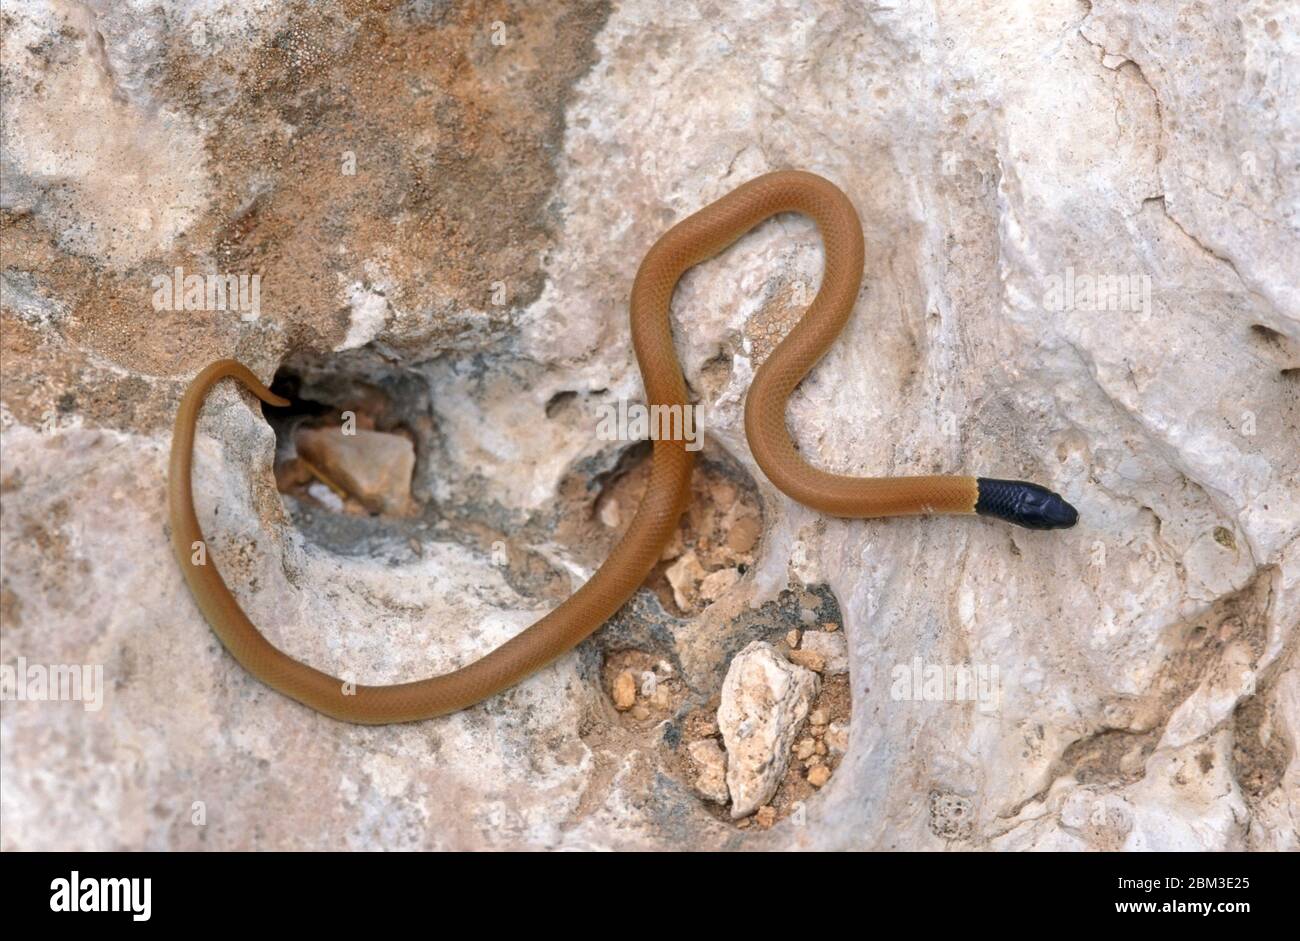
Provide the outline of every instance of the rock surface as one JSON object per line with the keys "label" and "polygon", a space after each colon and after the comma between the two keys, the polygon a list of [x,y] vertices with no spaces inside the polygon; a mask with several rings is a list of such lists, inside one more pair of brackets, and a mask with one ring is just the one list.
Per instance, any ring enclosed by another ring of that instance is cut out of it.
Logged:
{"label": "rock surface", "polygon": [[792,744],[818,692],[819,684],[816,674],[786,660],[769,643],[755,642],[747,646],[732,660],[722,687],[717,719],[727,757],[726,783],[732,801],[730,811],[733,820],[746,817],[768,802],[775,792],[787,768]]}
{"label": "rock surface", "polygon": [[313,465],[332,483],[340,487],[371,511],[377,513],[401,514],[409,509],[411,499],[410,488],[415,462],[415,454],[411,441],[401,435],[361,429],[348,433],[338,428],[316,428],[300,430],[295,440],[298,453]]}
{"label": "rock surface", "polygon": [[[641,848],[1300,849],[1300,454],[1299,9],[1276,0],[1230,3],[941,0],[847,4],[834,0],[528,5],[160,0],[99,4],[33,0],[5,6],[0,369],[0,661],[103,667],[103,709],[72,702],[6,701],[0,717],[0,848],[9,849]],[[1037,534],[974,519],[829,520],[793,503],[765,482],[743,438],[743,397],[753,372],[807,304],[822,264],[814,227],[800,217],[772,220],[684,279],[675,296],[674,335],[707,435],[689,519],[650,585],[607,627],[523,684],[463,713],[415,725],[365,729],[328,721],[265,689],[233,663],[197,614],[171,555],[164,500],[170,424],[187,380],[211,360],[236,355],[267,381],[284,367],[368,389],[417,443],[412,516],[378,521],[279,495],[272,472],[278,442],[254,400],[225,383],[210,395],[196,441],[195,490],[210,550],[250,616],[277,645],[315,666],[371,683],[409,680],[465,664],[534,622],[592,573],[635,511],[644,451],[594,434],[597,410],[641,395],[624,309],[637,264],[657,235],[747,178],[780,167],[805,167],[835,180],[860,209],[867,245],[866,283],[842,337],[792,398],[788,417],[804,455],[828,470],[864,474],[959,471],[1035,479],[1064,494],[1082,513],[1077,529]],[[738,830],[694,791],[695,767],[670,747],[677,730],[715,698],[736,652],[838,619],[851,667],[853,723],[824,737],[847,752],[801,821]],[[630,650],[670,664],[681,690],[639,719],[611,707],[601,662]],[[155,306],[157,280],[184,273],[261,276],[257,311]],[[933,698],[909,681],[912,663],[979,671],[996,698]]]}
{"label": "rock surface", "polygon": [[703,797],[718,804],[726,804],[730,798],[726,778],[727,758],[725,753],[714,739],[706,739],[692,742],[688,748],[690,756],[697,773],[694,786]]}
{"label": "rock surface", "polygon": [[828,675],[841,675],[849,672],[849,659],[847,641],[843,632],[809,631],[802,635],[800,649],[815,655],[819,658],[823,666],[821,671]]}

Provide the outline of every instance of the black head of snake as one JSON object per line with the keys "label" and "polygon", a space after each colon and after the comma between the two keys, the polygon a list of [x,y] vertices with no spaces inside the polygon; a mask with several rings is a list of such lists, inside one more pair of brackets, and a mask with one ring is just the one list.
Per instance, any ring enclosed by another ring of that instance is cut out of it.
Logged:
{"label": "black head of snake", "polygon": [[979,491],[976,512],[982,515],[994,516],[1030,529],[1047,530],[1072,527],[1078,522],[1078,511],[1059,495],[1044,487],[1029,482],[986,478],[977,479]]}

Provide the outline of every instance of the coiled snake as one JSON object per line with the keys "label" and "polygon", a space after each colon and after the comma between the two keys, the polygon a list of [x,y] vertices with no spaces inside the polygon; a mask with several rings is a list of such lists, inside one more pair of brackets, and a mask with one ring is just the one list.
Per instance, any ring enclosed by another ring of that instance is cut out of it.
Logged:
{"label": "coiled snake", "polygon": [[[687,391],[670,330],[670,304],[675,285],[685,270],[718,254],[765,219],[782,212],[799,212],[814,219],[824,244],[825,259],[820,288],[810,307],[758,370],[748,391],[744,427],[756,462],[774,484],[794,500],[833,516],[862,518],[923,514],[985,514],[1038,530],[1074,526],[1078,512],[1059,496],[1035,484],[966,476],[859,478],[828,473],[812,467],[797,451],[784,420],[787,398],[837,337],[852,312],[864,269],[864,243],[859,217],[846,195],[829,181],[804,171],[770,172],[744,184],[671,228],[649,249],[636,275],[630,301],[632,337],[649,405],[687,406]],[[672,535],[688,500],[694,455],[681,440],[654,440],[650,482],[630,527],[595,574],[561,605],[509,641],[459,670],[417,681],[385,686],[352,685],[290,657],[271,644],[245,614],[209,557],[196,564],[195,545],[204,540],[193,506],[191,472],[196,423],[207,392],[219,380],[232,376],[268,405],[287,406],[238,361],[226,359],[203,368],[185,392],[175,422],[169,469],[169,508],[172,541],[181,569],[200,610],[230,653],[249,672],[274,689],[333,718],[366,725],[420,720],[460,710],[512,685],[574,647],[611,617],[647,578]]]}

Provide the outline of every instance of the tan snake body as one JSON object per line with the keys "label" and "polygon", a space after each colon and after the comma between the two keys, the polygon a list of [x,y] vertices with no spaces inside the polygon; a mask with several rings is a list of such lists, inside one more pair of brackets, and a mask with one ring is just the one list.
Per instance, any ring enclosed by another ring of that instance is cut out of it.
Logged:
{"label": "tan snake body", "polygon": [[[809,309],[756,372],[747,397],[744,426],[755,460],[772,482],[790,497],[819,511],[843,517],[984,513],[1039,529],[1073,526],[1078,514],[1059,496],[1033,484],[962,476],[863,478],[826,473],[809,465],[797,452],[784,419],[787,398],[833,342],[852,313],[863,273],[864,247],[860,221],[849,199],[829,181],[804,171],[780,171],[749,181],[671,228],[649,250],[636,275],[630,302],[632,337],[649,405],[687,406],[687,395],[670,328],[670,305],[676,282],[687,269],[720,253],[757,224],[780,212],[799,212],[814,219],[824,244],[825,259],[820,288]],[[233,376],[265,403],[287,406],[238,361],[221,359],[202,370],[187,389],[176,416],[169,469],[169,508],[172,542],[183,573],[200,610],[233,657],[254,676],[276,690],[333,718],[366,725],[421,720],[462,709],[514,684],[574,647],[615,613],[647,578],[673,533],[689,498],[693,455],[682,440],[654,440],[649,484],[635,517],[605,562],[571,597],[534,624],[483,657],[452,673],[389,686],[353,685],[291,658],[271,644],[247,617],[206,552],[195,551],[205,541],[193,505],[191,477],[195,425],[208,390],[219,380]]]}

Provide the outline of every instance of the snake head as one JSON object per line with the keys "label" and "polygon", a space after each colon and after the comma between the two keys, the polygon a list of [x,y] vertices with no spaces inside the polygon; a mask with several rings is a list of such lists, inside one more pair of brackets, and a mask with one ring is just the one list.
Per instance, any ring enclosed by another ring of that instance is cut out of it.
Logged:
{"label": "snake head", "polygon": [[1037,484],[1021,481],[978,478],[979,497],[975,509],[978,514],[993,516],[1029,529],[1044,530],[1074,527],[1078,520],[1078,511],[1059,495]]}

